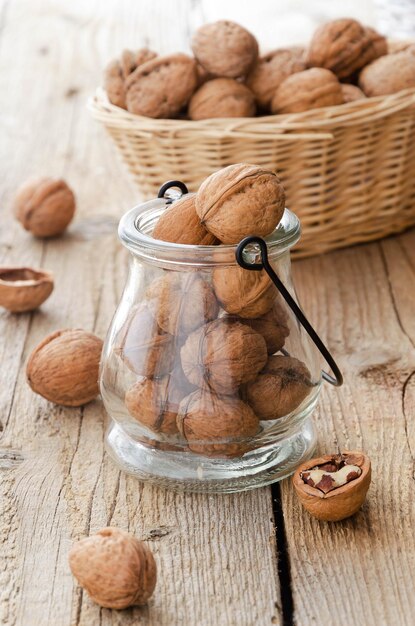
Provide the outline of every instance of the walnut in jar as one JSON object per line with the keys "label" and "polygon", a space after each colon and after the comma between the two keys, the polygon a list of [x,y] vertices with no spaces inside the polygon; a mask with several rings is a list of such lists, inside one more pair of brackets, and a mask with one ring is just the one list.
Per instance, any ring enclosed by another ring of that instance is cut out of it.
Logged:
{"label": "walnut in jar", "polygon": [[265,271],[250,271],[235,265],[228,267],[219,267],[214,270],[212,276],[212,283],[217,298],[224,309],[227,313],[237,315],[243,318],[257,318],[267,313],[272,308],[275,298],[275,288]]}

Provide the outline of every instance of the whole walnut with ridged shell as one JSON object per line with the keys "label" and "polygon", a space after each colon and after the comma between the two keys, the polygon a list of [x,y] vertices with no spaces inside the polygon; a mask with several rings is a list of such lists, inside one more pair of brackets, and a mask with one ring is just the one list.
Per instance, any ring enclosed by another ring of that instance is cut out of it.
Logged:
{"label": "whole walnut with ridged shell", "polygon": [[177,272],[169,271],[151,283],[145,294],[147,305],[162,330],[173,335],[187,335],[200,326],[216,318],[219,311],[219,305],[210,284],[199,275],[193,272]]}
{"label": "whole walnut with ridged shell", "polygon": [[157,574],[156,564],[151,551],[145,544],[132,535],[122,530],[108,526],[92,536],[82,539],[73,545],[69,554],[69,563],[72,573],[94,602],[105,608],[122,609],[136,605],[140,606],[146,604],[153,592],[156,584]]}
{"label": "whole walnut with ridged shell", "polygon": [[184,398],[180,404],[177,419],[178,429],[187,441],[190,451],[212,457],[225,457],[230,458],[243,455],[250,447],[249,439],[257,435],[260,429],[258,419],[250,407],[237,397],[221,396],[216,395],[210,391],[199,390]]}
{"label": "whole walnut with ridged shell", "polygon": [[269,109],[273,95],[280,84],[290,75],[306,69],[304,48],[298,46],[294,46],[290,48],[273,50],[260,58],[251,71],[246,80],[246,85],[251,89],[260,108],[264,110]]}
{"label": "whole walnut with ridged shell", "polygon": [[217,243],[216,237],[205,228],[201,223],[196,211],[195,200],[195,194],[186,194],[175,201],[164,212],[159,219],[153,231],[152,236],[156,239],[180,244],[193,245],[213,245]]}
{"label": "whole walnut with ridged shell", "polygon": [[282,82],[274,94],[271,105],[272,113],[281,114],[296,113],[329,106],[339,105],[344,103],[343,95],[341,86],[336,76],[329,70],[321,68],[313,68],[292,75]]}
{"label": "whole walnut with ridged shell", "polygon": [[162,57],[157,57],[145,63],[132,72],[125,81],[126,105],[129,112],[153,118],[174,118],[189,101],[198,84],[198,76],[195,60],[184,54],[180,53]]}
{"label": "whole walnut with ridged shell", "polygon": [[74,193],[64,180],[45,177],[37,177],[27,180],[18,190],[14,199],[14,213],[25,229],[31,232],[34,236],[44,238],[57,236],[63,233],[73,218],[76,206]]}
{"label": "whole walnut with ridged shell", "polygon": [[321,25],[315,32],[306,53],[306,62],[309,67],[319,67],[329,69],[340,78],[345,78],[349,77],[366,65],[387,52],[386,40],[373,29],[367,29],[356,20],[349,18],[340,18]]}
{"label": "whole walnut with ridged shell", "polygon": [[137,67],[150,60],[156,57],[156,53],[145,48],[136,51],[132,51],[128,49],[123,50],[120,60],[116,59],[110,62],[105,69],[104,76],[104,87],[111,103],[122,108],[126,109],[125,92],[125,80]]}
{"label": "whole walnut with ridged shell", "polygon": [[238,243],[244,237],[251,234],[266,236],[273,231],[283,216],[285,205],[285,193],[282,185],[278,177],[274,172],[255,165],[242,163],[226,167],[212,174],[201,185],[196,196],[196,209],[203,225],[223,243],[228,244]]}
{"label": "whole walnut with ridged shell", "polygon": [[227,78],[217,78],[206,82],[194,93],[189,103],[189,117],[193,120],[197,120],[217,118],[250,117],[255,115],[256,108],[254,95],[247,86],[233,79]]}
{"label": "whole walnut with ridged shell", "polygon": [[254,380],[267,362],[267,349],[264,337],[248,326],[226,318],[220,318],[207,324],[190,334],[181,350],[181,362],[184,373],[191,383],[202,388],[209,388],[220,394],[231,394],[236,392],[241,384]]}
{"label": "whole walnut with ridged shell", "polygon": [[243,318],[238,320],[242,323],[249,325],[251,328],[263,336],[266,342],[268,353],[271,355],[280,350],[284,346],[285,340],[289,335],[288,316],[282,305],[275,298],[272,308],[266,313],[257,318],[251,319]]}
{"label": "whole walnut with ridged shell", "polygon": [[195,33],[192,40],[192,50],[197,60],[205,69],[209,73],[214,76],[233,78],[238,78],[246,76],[258,57],[258,44],[254,36],[243,27],[233,22],[223,20],[201,26]]}
{"label": "whole walnut with ridged shell", "polygon": [[368,97],[381,96],[396,93],[404,89],[415,88],[415,45],[413,47],[403,51],[381,57],[363,69],[359,76],[359,85],[362,90]]}
{"label": "whole walnut with ridged shell", "polygon": [[272,307],[276,295],[275,288],[269,277],[265,271],[250,271],[235,265],[230,267],[219,267],[214,269],[212,275],[212,283],[217,298],[224,309],[227,313],[237,315],[243,318],[257,318],[267,313]]}
{"label": "whole walnut with ridged shell", "polygon": [[265,367],[256,379],[248,384],[245,389],[245,398],[260,420],[271,420],[281,418],[295,410],[311,391],[312,387],[310,372],[302,361],[292,357],[276,355],[270,357]]}
{"label": "whole walnut with ridged shell", "polygon": [[366,96],[360,88],[354,85],[350,84],[341,84],[341,87],[343,95],[344,103],[348,103],[353,102],[359,100],[366,99]]}
{"label": "whole walnut with ridged shell", "polygon": [[100,360],[103,344],[102,340],[93,334],[79,329],[67,329],[56,331],[45,338],[32,352],[27,363],[26,372],[28,382],[33,391],[54,403],[66,406],[81,406],[93,400],[99,394],[98,381]]}
{"label": "whole walnut with ridged shell", "polygon": [[153,377],[163,376],[170,372],[174,362],[174,344],[172,335],[163,331],[159,326],[153,315],[144,302],[132,309],[131,313],[120,333],[117,343],[116,352],[131,371],[140,376]]}

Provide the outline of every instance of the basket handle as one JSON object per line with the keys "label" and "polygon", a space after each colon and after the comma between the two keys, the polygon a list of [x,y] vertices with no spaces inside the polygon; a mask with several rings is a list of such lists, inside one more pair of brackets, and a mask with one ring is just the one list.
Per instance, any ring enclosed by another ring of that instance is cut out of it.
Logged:
{"label": "basket handle", "polygon": [[[235,254],[237,263],[244,269],[254,271],[260,271],[264,269],[284,299],[295,315],[299,323],[306,331],[315,345],[330,367],[334,376],[322,370],[322,377],[327,382],[338,387],[343,384],[343,377],[340,370],[331,354],[310,323],[294,299],[279,278],[271,266],[268,259],[268,250],[265,240],[260,237],[254,236],[248,236],[241,241],[238,245]],[[261,254],[261,263],[249,263],[245,261],[243,254],[246,247],[251,244],[258,244]]]}

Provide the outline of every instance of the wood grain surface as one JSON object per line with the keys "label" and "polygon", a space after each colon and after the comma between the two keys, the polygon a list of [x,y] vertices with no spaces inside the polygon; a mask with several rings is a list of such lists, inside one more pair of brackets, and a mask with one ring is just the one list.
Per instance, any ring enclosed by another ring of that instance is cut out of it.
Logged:
{"label": "wood grain surface", "polygon": [[[101,67],[124,47],[152,46],[162,52],[188,48],[189,33],[207,17],[215,19],[211,3],[180,0],[174,2],[7,0],[0,3],[0,263],[43,267],[55,273],[55,292],[38,312],[16,316],[0,311],[0,623],[10,626],[140,625],[153,626],[355,625],[413,625],[415,597],[412,579],[415,566],[414,527],[415,381],[415,231],[375,244],[296,263],[294,271],[303,306],[344,369],[345,385],[341,390],[325,389],[315,418],[322,452],[345,447],[363,448],[373,459],[373,482],[366,505],[352,520],[334,525],[316,522],[300,510],[289,481],[277,487],[231,496],[178,495],[141,484],[119,472],[104,452],[105,413],[99,400],[79,410],[56,407],[31,392],[25,382],[24,365],[31,350],[48,333],[63,327],[80,327],[104,336],[124,285],[127,258],[116,236],[117,220],[138,198],[106,135],[87,115],[86,100],[100,81]],[[108,523],[124,528],[149,541],[158,564],[159,578],[155,595],[147,607],[118,612],[98,608],[77,587],[68,569],[67,554],[73,540],[95,531]],[[64,176],[77,193],[77,217],[64,237],[45,242],[31,238],[12,217],[10,206],[15,188],[31,174]]]}

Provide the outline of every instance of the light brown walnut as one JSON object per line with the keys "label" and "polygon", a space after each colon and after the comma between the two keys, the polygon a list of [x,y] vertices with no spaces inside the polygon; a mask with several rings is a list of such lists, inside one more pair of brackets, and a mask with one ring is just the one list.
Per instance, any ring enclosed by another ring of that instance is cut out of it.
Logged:
{"label": "light brown walnut", "polygon": [[181,350],[181,362],[184,373],[191,383],[201,388],[209,388],[220,394],[231,394],[236,392],[241,384],[254,380],[267,361],[267,349],[264,337],[248,326],[226,318],[221,318],[203,326],[190,334]]}
{"label": "light brown walnut", "polygon": [[120,61],[121,69],[124,80],[138,67],[151,60],[157,57],[157,54],[147,48],[142,48],[135,51],[132,51],[128,49],[123,50]]}
{"label": "light brown walnut", "polygon": [[283,216],[285,205],[285,193],[279,178],[274,172],[255,165],[240,163],[229,166],[214,173],[201,184],[196,196],[196,209],[203,225],[223,243],[231,244],[238,243],[244,236],[253,235],[266,236],[274,230]]}
{"label": "light brown walnut", "polygon": [[243,27],[233,22],[224,20],[204,25],[197,30],[192,39],[192,49],[197,60],[205,69],[209,73],[215,76],[233,78],[238,78],[246,76],[258,57],[258,44],[254,36]]}
{"label": "light brown walnut", "polygon": [[278,300],[274,300],[273,306],[268,312],[261,316],[253,319],[239,318],[240,322],[248,325],[263,336],[266,342],[268,353],[271,355],[280,350],[284,346],[285,340],[289,335],[288,316],[283,306]]}
{"label": "light brown walnut", "polygon": [[202,225],[199,217],[196,211],[194,194],[190,194],[183,196],[171,204],[164,212],[159,219],[153,231],[152,236],[156,239],[180,244],[193,245],[213,245],[219,242],[213,234],[212,234]]}
{"label": "light brown walnut", "polygon": [[211,457],[225,457],[230,458],[243,455],[252,445],[250,439],[259,433],[259,421],[250,407],[237,397],[221,397],[207,390],[198,390],[185,398],[180,404],[177,419],[178,428],[188,443],[189,449],[196,453]]}
{"label": "light brown walnut", "polygon": [[107,94],[109,100],[112,104],[121,108],[126,109],[125,94],[125,82],[120,61],[116,59],[108,63],[104,71],[104,88]]}
{"label": "light brown walnut", "polygon": [[354,85],[350,84],[341,84],[341,87],[343,95],[344,103],[348,103],[353,102],[359,100],[366,99],[366,96],[360,88]]}
{"label": "light brown walnut", "polygon": [[129,112],[140,115],[155,118],[173,118],[178,115],[182,108],[186,106],[197,86],[198,80],[196,61],[185,54],[179,53],[162,57],[157,57],[138,67],[125,81],[126,97],[126,104]]}
{"label": "light brown walnut", "polygon": [[269,110],[272,98],[279,85],[289,76],[295,73],[306,69],[304,48],[298,46],[294,46],[289,48],[273,50],[260,58],[254,66],[246,79],[246,83],[253,93],[257,102],[259,107],[264,110]]}
{"label": "light brown walnut", "polygon": [[363,69],[359,76],[359,86],[368,97],[381,96],[396,93],[402,90],[411,88],[415,88],[415,45],[413,47],[403,51],[381,57]]}
{"label": "light brown walnut", "polygon": [[256,109],[254,95],[247,86],[233,79],[227,78],[218,78],[206,82],[194,93],[189,103],[189,115],[192,120],[198,120],[215,118],[254,117]]}
{"label": "light brown walnut", "polygon": [[249,271],[236,265],[232,267],[218,267],[212,271],[212,283],[216,296],[224,310],[228,313],[237,315],[243,318],[256,318],[265,314],[272,308],[276,294],[275,288],[265,271]]}
{"label": "light brown walnut", "polygon": [[313,68],[292,75],[283,81],[275,93],[272,100],[271,107],[273,113],[278,114],[296,113],[323,107],[339,105],[344,103],[343,95],[341,86],[337,78],[330,70],[319,68]]}

